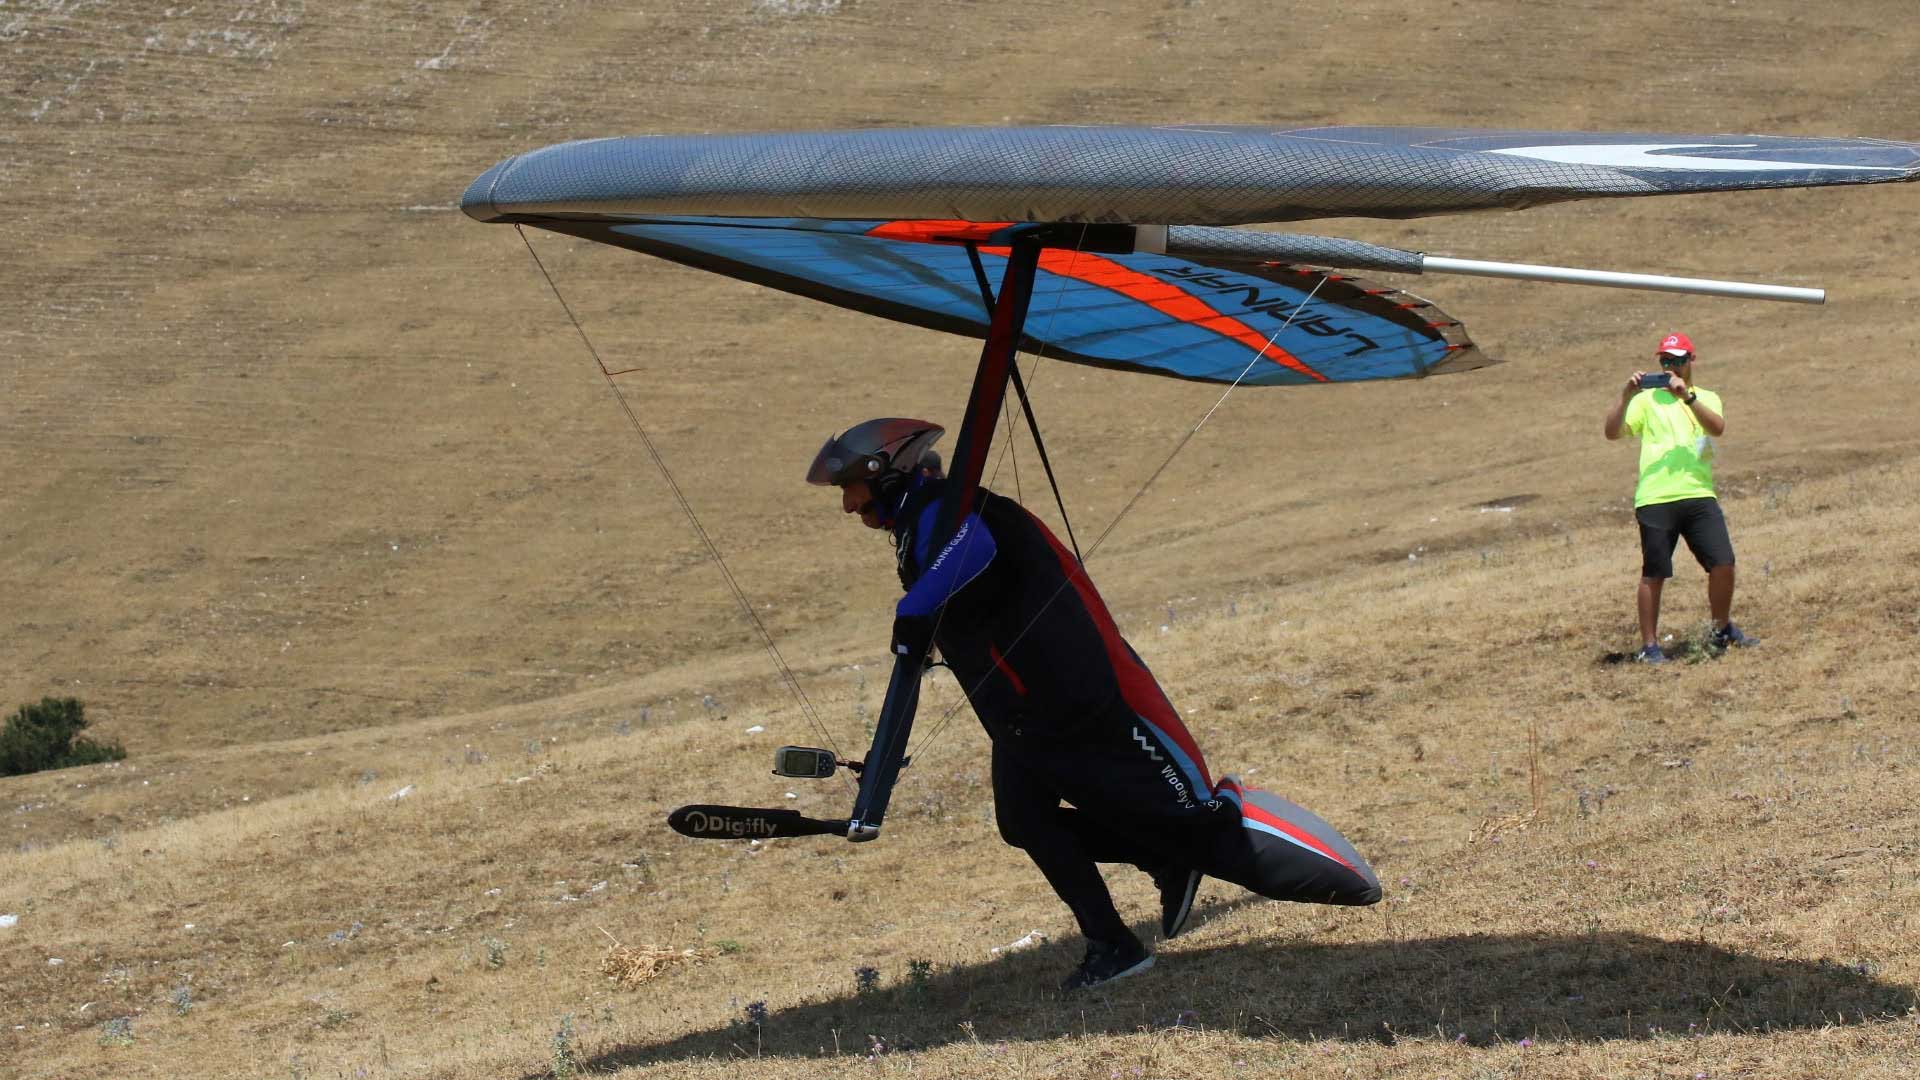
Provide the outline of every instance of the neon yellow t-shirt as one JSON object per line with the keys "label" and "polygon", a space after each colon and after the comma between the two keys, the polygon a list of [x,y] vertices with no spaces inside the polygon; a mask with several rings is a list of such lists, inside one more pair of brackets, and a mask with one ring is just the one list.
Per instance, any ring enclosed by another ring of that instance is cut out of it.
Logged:
{"label": "neon yellow t-shirt", "polygon": [[[1705,431],[1691,407],[1665,389],[1639,392],[1630,400],[1624,414],[1624,428],[1640,438],[1639,480],[1635,494],[1635,507],[1717,495],[1713,487],[1714,440]],[[1712,391],[1694,387],[1700,402],[1724,417],[1720,398]]]}

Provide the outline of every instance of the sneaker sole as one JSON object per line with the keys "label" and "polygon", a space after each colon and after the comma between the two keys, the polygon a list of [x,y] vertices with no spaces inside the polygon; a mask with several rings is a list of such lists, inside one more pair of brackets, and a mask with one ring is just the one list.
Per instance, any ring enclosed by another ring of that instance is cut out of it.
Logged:
{"label": "sneaker sole", "polygon": [[1091,989],[1106,985],[1112,982],[1142,973],[1153,967],[1156,957],[1150,953],[1134,965],[1096,983],[1091,983],[1084,987],[1078,988],[1082,990]]}
{"label": "sneaker sole", "polygon": [[1198,871],[1194,871],[1189,874],[1181,904],[1171,916],[1163,914],[1163,939],[1171,939],[1183,932],[1189,922],[1198,888],[1203,875]]}

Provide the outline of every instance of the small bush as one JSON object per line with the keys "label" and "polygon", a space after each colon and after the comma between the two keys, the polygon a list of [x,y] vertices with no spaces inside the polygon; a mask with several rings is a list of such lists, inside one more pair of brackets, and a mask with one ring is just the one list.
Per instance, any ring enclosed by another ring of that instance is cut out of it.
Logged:
{"label": "small bush", "polygon": [[125,759],[126,751],[117,743],[100,743],[79,734],[89,723],[84,716],[84,705],[76,698],[47,698],[36,704],[21,706],[0,730],[0,776],[22,775],[34,772]]}
{"label": "small bush", "polygon": [[100,1045],[110,1047],[122,1047],[131,1046],[134,1041],[132,1030],[132,1018],[128,1016],[109,1019],[102,1024],[99,1039]]}
{"label": "small bush", "polygon": [[581,1075],[582,1070],[576,1033],[571,1013],[562,1018],[560,1028],[552,1037],[552,1050],[549,1071],[552,1080],[574,1080]]}
{"label": "small bush", "polygon": [[932,988],[933,963],[928,959],[909,959],[907,965],[906,992],[912,998],[923,999],[928,996]]}

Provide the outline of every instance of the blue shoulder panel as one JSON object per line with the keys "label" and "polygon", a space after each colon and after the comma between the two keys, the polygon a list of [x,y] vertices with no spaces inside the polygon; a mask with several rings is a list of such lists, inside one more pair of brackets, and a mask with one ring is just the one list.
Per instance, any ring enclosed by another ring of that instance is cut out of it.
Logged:
{"label": "blue shoulder panel", "polygon": [[936,554],[932,552],[932,534],[935,530],[940,502],[936,500],[923,509],[914,531],[915,562],[924,569],[897,606],[896,615],[903,617],[931,615],[988,567],[998,550],[994,538],[977,514],[968,514],[954,535]]}

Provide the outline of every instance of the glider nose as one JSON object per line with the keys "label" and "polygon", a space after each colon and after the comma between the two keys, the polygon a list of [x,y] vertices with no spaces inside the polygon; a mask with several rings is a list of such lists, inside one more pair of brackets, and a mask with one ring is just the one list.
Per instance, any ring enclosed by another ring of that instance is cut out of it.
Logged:
{"label": "glider nose", "polygon": [[503,161],[490,168],[473,182],[462,195],[461,210],[470,217],[480,222],[495,222],[505,218],[494,203],[494,190],[499,181],[518,160],[517,156]]}

